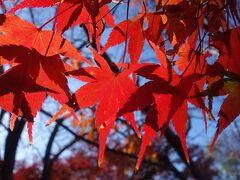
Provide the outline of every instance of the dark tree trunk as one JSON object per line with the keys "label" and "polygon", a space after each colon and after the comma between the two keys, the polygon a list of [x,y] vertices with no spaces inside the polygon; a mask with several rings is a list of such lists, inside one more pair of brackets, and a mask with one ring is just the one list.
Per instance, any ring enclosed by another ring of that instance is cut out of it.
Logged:
{"label": "dark tree trunk", "polygon": [[9,133],[6,138],[5,150],[4,155],[4,160],[3,160],[1,172],[0,177],[4,180],[12,180],[13,178],[13,173],[15,161],[16,152],[23,128],[24,128],[25,122],[22,118],[21,120],[17,121],[16,121],[14,130],[13,132],[9,131]]}
{"label": "dark tree trunk", "polygon": [[[49,179],[52,168],[53,162],[51,158],[51,152],[54,140],[56,136],[60,126],[59,125],[57,122],[52,132],[47,145],[44,158],[43,161],[43,169],[41,177],[42,180],[46,180]],[[64,120],[62,119],[59,121],[61,122]]]}

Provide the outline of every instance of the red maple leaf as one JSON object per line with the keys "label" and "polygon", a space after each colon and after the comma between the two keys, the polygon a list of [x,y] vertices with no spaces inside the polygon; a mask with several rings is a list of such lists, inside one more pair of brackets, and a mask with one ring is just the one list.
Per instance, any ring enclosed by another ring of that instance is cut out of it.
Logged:
{"label": "red maple leaf", "polygon": [[61,54],[67,57],[74,59],[83,61],[89,63],[89,61],[82,57],[78,51],[69,41],[65,39],[60,35],[56,34],[52,31],[48,30],[42,30],[41,27],[39,28],[27,21],[23,20],[16,16],[9,14],[2,14],[0,17],[0,29],[1,33],[0,45],[5,45],[12,44],[17,45],[24,46],[31,49],[32,48],[36,50],[44,56],[51,56],[57,54]]}
{"label": "red maple leaf", "polygon": [[[61,103],[66,103],[71,98],[67,84],[67,80],[64,74],[65,68],[63,63],[58,55],[50,56],[44,56],[38,53],[35,49],[31,50],[22,46],[8,45],[10,46],[0,46],[0,56],[6,60],[11,61],[12,67],[7,71],[4,74],[0,75],[1,88],[0,89],[0,106],[5,110],[13,113],[11,125],[11,129],[13,129],[14,123],[16,116],[23,116],[29,123],[29,129],[38,110],[40,110],[42,104],[45,98],[47,93]],[[29,131],[30,143],[32,139],[31,134],[31,129]],[[10,52],[14,50],[14,54]]]}
{"label": "red maple leaf", "polygon": [[[115,26],[109,36],[109,38],[103,49],[101,51],[102,53],[106,51],[107,49],[111,47],[119,44],[129,39],[128,50],[132,64],[137,63],[140,57],[144,43],[144,34],[142,30],[143,20],[142,16],[141,16],[137,19],[132,21],[128,20],[122,22]],[[127,35],[127,39],[126,37]]]}
{"label": "red maple leaf", "polygon": [[[145,77],[151,80],[139,88],[137,90],[130,98],[129,100],[120,111],[123,114],[127,112],[139,109],[142,109],[150,105],[150,109],[148,110],[146,119],[143,128],[144,135],[143,136],[141,148],[136,168],[140,166],[143,155],[146,148],[149,143],[159,130],[162,129],[163,133],[168,125],[170,120],[172,119],[172,123],[182,143],[183,148],[187,161],[189,161],[188,153],[185,139],[186,137],[187,113],[187,102],[190,102],[197,106],[201,108],[206,112],[207,108],[205,107],[204,102],[201,98],[193,99],[188,99],[188,97],[199,91],[196,87],[205,85],[201,80],[204,75],[198,74],[193,74],[183,77],[181,77],[174,73],[172,75],[173,77],[171,82],[168,81],[168,71],[164,68],[160,66],[156,65],[146,65],[135,69],[135,73]],[[203,87],[199,87],[200,89]]]}
{"label": "red maple leaf", "polygon": [[46,0],[42,1],[32,0],[25,0],[10,10],[9,13],[12,13],[19,9],[27,7],[32,7],[30,8],[39,7],[47,7],[51,6],[58,5],[58,9],[57,10],[55,18],[54,16],[57,32],[62,33],[68,29],[72,27],[77,25],[84,24],[88,31],[89,37],[91,43],[93,37],[95,38],[99,37],[103,30],[102,18],[110,26],[114,26],[114,20],[107,5],[111,0],[94,1],[90,0],[52,0],[50,1]]}
{"label": "red maple leaf", "polygon": [[[172,1],[165,4],[162,2],[164,10],[164,13],[161,12],[147,13],[143,10],[143,12],[132,20],[127,20],[123,21],[113,28],[109,36],[109,38],[102,50],[103,53],[109,48],[113,46],[117,45],[125,41],[129,40],[128,47],[128,52],[132,63],[137,63],[139,59],[142,52],[144,42],[145,38],[154,51],[158,51],[156,54],[159,54],[160,51],[164,51],[164,47],[160,50],[158,46],[164,45],[164,41],[166,41],[163,36],[165,29],[168,37],[167,40],[171,42],[174,46],[175,44],[179,45],[183,44],[187,38],[195,31],[197,25],[195,21],[196,20],[195,15],[197,12],[197,7],[195,3],[191,3],[184,1]],[[202,25],[203,23],[203,18],[199,18],[199,24]],[[185,9],[189,9],[189,11],[185,11]]]}
{"label": "red maple leaf", "polygon": [[[132,20],[127,20],[123,21],[114,27],[111,32],[108,39],[107,43],[106,43],[101,51],[102,54],[104,52],[111,47],[122,43],[129,40],[128,45],[128,52],[130,56],[130,59],[132,64],[136,64],[138,61],[142,52],[144,44],[145,39],[147,40],[150,45],[150,46],[154,46],[153,49],[158,52],[155,53],[159,55],[160,50],[155,44],[159,45],[163,40],[161,34],[161,33],[163,29],[161,16],[156,16],[152,14],[154,13],[142,13],[136,18]],[[144,22],[145,18],[147,20],[148,26],[146,30],[143,30]]]}
{"label": "red maple leaf", "polygon": [[[57,101],[62,104],[69,102],[70,96],[66,78],[64,74],[66,67],[69,69],[67,65],[64,65],[59,56],[61,54],[67,57],[85,61],[89,64],[88,60],[85,60],[71,43],[64,39],[59,35],[56,34],[52,31],[41,30],[41,28],[37,28],[32,24],[17,17],[9,14],[0,15],[0,26],[1,36],[0,43],[1,51],[0,55],[2,64],[11,64],[12,68],[1,76],[3,82],[6,82],[6,87],[1,89],[3,98],[9,97],[13,101],[9,101],[16,106],[10,106],[9,103],[3,102],[1,106],[6,110],[13,113],[12,120],[15,121],[14,117],[23,115],[28,122],[32,123],[37,111],[41,106],[42,103],[45,98],[46,92],[57,100]],[[38,105],[35,105],[32,93],[36,93],[37,92],[39,93],[35,96],[39,96],[39,101]],[[16,81],[21,82],[21,86],[17,87],[17,83],[12,83]],[[19,75],[17,75],[17,70],[23,72]],[[24,107],[29,111],[24,112],[23,113]],[[22,107],[24,102],[27,106]],[[11,122],[12,129],[14,123]],[[27,97],[31,98],[33,99],[27,99]],[[30,66],[32,69],[30,72]],[[28,128],[31,128],[30,124]],[[31,133],[29,133],[30,137]]]}
{"label": "red maple leaf", "polygon": [[[118,113],[119,109],[122,108],[132,93],[136,90],[136,86],[129,76],[132,71],[125,70],[116,72],[116,73],[112,71],[109,65],[105,59],[99,55],[94,51],[92,51],[93,55],[98,67],[89,67],[78,70],[74,72],[81,80],[89,82],[76,91],[75,95],[78,104],[80,108],[85,108],[92,105],[98,103],[95,115],[96,117],[95,125],[98,130],[99,134],[100,147],[99,160],[99,164],[101,164],[103,159],[105,146],[107,137],[110,131],[113,127],[115,121],[117,117],[123,115]],[[128,116],[124,117],[129,120],[128,122],[132,125],[139,135],[137,127],[134,121]]]}
{"label": "red maple leaf", "polygon": [[240,65],[239,61],[240,57],[238,49],[240,46],[240,35],[239,37],[240,28],[239,27],[220,33],[218,33],[212,38],[213,44],[218,49],[220,54],[219,58],[217,62],[221,64],[225,71],[223,73],[226,77],[222,75],[221,79],[216,82],[221,82],[221,86],[213,86],[213,91],[219,91],[219,94],[222,95],[229,94],[226,98],[220,108],[219,114],[219,118],[217,126],[217,130],[210,148],[210,153],[213,149],[213,147],[218,137],[223,131],[227,127],[237,118],[240,113],[240,98],[239,94],[240,90]]}

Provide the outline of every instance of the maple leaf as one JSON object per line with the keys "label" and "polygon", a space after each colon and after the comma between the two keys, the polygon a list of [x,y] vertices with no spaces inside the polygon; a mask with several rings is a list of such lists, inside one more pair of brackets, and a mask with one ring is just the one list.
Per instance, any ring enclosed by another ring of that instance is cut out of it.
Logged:
{"label": "maple leaf", "polygon": [[[113,72],[105,59],[92,50],[93,56],[98,66],[99,67],[89,67],[81,69],[78,71],[80,75],[80,79],[84,80],[88,83],[76,91],[75,95],[78,104],[80,108],[85,108],[92,105],[98,103],[95,115],[96,117],[95,125],[98,130],[99,134],[100,147],[99,158],[99,165],[101,164],[103,159],[105,146],[107,137],[114,124],[116,117],[123,115],[118,113],[119,109],[123,107],[123,106],[130,96],[136,89],[134,82],[129,77],[131,71],[125,70],[121,72],[120,71],[115,73]],[[137,130],[135,122],[127,115],[126,118],[131,125]],[[87,78],[81,78],[81,74],[88,74]],[[138,131],[137,134],[141,134]],[[77,74],[75,70],[75,75]]]}
{"label": "maple leaf", "polygon": [[[165,5],[164,8],[166,12],[167,19],[167,23],[165,25],[167,32],[169,40],[174,44],[173,41],[176,41],[177,44],[183,44],[186,39],[186,38],[194,32],[198,26],[202,27],[204,18],[202,17],[196,20],[198,17],[197,13],[199,13],[198,10],[198,4],[196,3],[191,3],[186,1],[182,1],[179,3],[174,5],[174,4]],[[188,11],[185,10],[188,9]]]}
{"label": "maple leaf", "polygon": [[0,30],[1,34],[0,45],[6,45],[11,44],[23,46],[34,49],[44,56],[51,56],[57,54],[61,54],[69,58],[80,60],[84,62],[89,63],[89,61],[82,57],[76,48],[67,40],[58,34],[56,34],[52,31],[48,30],[42,30],[36,27],[31,23],[27,21],[23,20],[16,16],[9,14],[2,14],[0,17]]}
{"label": "maple leaf", "polygon": [[240,22],[239,11],[238,13],[237,7],[239,6],[239,2],[236,0],[228,1],[222,0],[218,0],[216,1],[209,1],[206,8],[206,13],[208,21],[207,28],[209,33],[216,33],[217,31],[221,31],[221,29],[225,30],[229,29],[229,22],[227,22],[227,19],[222,11],[218,11],[216,14],[216,9],[222,9],[225,7],[230,10],[228,11],[231,12],[233,18],[235,22],[234,21],[234,26],[238,26],[236,22],[238,21],[238,23]]}
{"label": "maple leaf", "polygon": [[[153,48],[153,45],[160,46],[158,45],[163,45],[164,40],[163,39],[162,34],[165,28],[167,33],[169,41],[176,44],[183,44],[187,37],[193,33],[196,27],[195,18],[191,15],[196,14],[197,10],[195,3],[189,3],[185,1],[175,1],[175,3],[171,2],[163,6],[166,12],[165,14],[157,12],[153,13],[142,13],[132,20],[127,20],[123,21],[114,27],[110,34],[107,42],[101,52],[105,52],[109,48],[113,46],[117,45],[129,39],[128,50],[132,64],[138,62],[140,56],[142,51],[144,40],[146,39],[147,41],[153,49],[159,51],[159,48]],[[203,23],[203,17],[199,21],[200,25],[204,24]],[[185,11],[186,7],[190,9],[190,11]],[[155,52],[158,54],[160,52]]]}
{"label": "maple leaf", "polygon": [[[91,29],[90,34],[97,30],[95,29],[94,29],[99,18],[97,18],[100,14],[100,17],[107,14],[109,9],[107,8],[106,4],[110,3],[112,1],[108,0],[104,0],[100,2],[96,1],[86,0],[82,1],[76,0],[65,0],[61,5],[60,3],[57,14],[59,14],[60,15],[56,17],[56,26],[59,32],[63,32],[70,27],[84,23],[88,30],[90,30],[90,24],[92,27],[92,31]],[[114,24],[114,20],[113,20],[111,15],[107,15],[108,18],[106,22],[112,25]],[[64,22],[62,19],[63,16],[66,20]]]}
{"label": "maple leaf", "polygon": [[208,52],[204,54],[200,52],[195,51],[190,45],[188,42],[186,42],[179,48],[178,53],[178,59],[174,63],[182,73],[182,76],[187,76],[191,74],[206,74],[206,72],[208,65],[206,59],[212,55]]}
{"label": "maple leaf", "polygon": [[[58,34],[55,34],[53,31],[41,30],[41,27],[37,28],[32,24],[26,21],[22,20],[16,16],[8,14],[0,15],[0,29],[1,35],[0,46],[6,49],[6,45],[10,45],[6,52],[11,52],[10,47],[12,47],[17,53],[20,49],[14,47],[21,46],[26,54],[20,54],[20,57],[24,58],[29,58],[28,53],[31,59],[32,52],[28,49],[33,49],[33,54],[37,54],[37,55],[41,61],[37,61],[33,59],[32,66],[40,70],[35,72],[39,72],[38,76],[33,78],[39,85],[40,83],[42,88],[42,93],[46,91],[46,89],[52,89],[47,93],[55,98],[58,102],[62,104],[67,103],[70,98],[69,90],[68,90],[66,77],[63,74],[67,65],[63,65],[60,59],[59,54],[61,54],[67,57],[83,61],[84,62],[89,63],[89,61],[82,57],[75,47],[71,43],[64,39]],[[14,68],[14,57],[18,57],[19,54],[15,54],[15,53],[7,55],[2,50],[1,59],[1,63],[4,64],[13,64],[13,70]],[[33,122],[33,118],[35,114],[28,113],[32,115],[25,118],[29,121]],[[26,67],[22,65],[18,67],[21,68],[21,71],[25,71]],[[16,116],[23,115],[18,113],[17,113],[10,109],[10,111],[16,114]],[[44,56],[47,59],[52,57],[52,60],[44,61]],[[45,99],[41,98],[40,103]],[[58,71],[53,69],[58,68]],[[40,58],[39,52],[42,56]],[[25,46],[28,50],[24,49]],[[29,124],[29,130],[31,127]]]}
{"label": "maple leaf", "polygon": [[168,126],[170,119],[172,119],[172,123],[181,141],[186,159],[189,161],[188,153],[186,143],[186,136],[187,112],[187,102],[194,102],[193,104],[207,111],[207,110],[202,99],[198,98],[197,102],[195,102],[195,99],[188,99],[188,95],[196,93],[196,89],[194,88],[194,84],[197,86],[202,86],[205,84],[203,83],[198,84],[198,81],[202,79],[203,75],[199,74],[194,74],[180,78],[177,74],[173,73],[172,75],[173,77],[171,82],[168,81],[168,71],[164,68],[160,66],[156,65],[147,65],[142,67],[141,65],[139,69],[135,68],[135,73],[145,77],[151,80],[139,88],[137,90],[129,99],[129,100],[120,111],[120,113],[125,113],[130,111],[142,109],[150,105],[147,115],[143,128],[144,133],[136,167],[138,169],[141,163],[142,158],[145,150],[147,146],[152,139],[157,133],[161,128],[164,134],[164,129]]}
{"label": "maple leaf", "polygon": [[[107,49],[113,46],[120,44],[125,41],[129,39],[128,49],[128,52],[130,56],[131,61],[133,64],[138,62],[139,59],[141,54],[144,42],[144,35],[142,29],[143,22],[143,18],[140,16],[138,19],[133,21],[127,20],[120,23],[116,26],[114,27],[109,36],[109,38],[103,49],[102,48],[101,53],[105,52]],[[128,39],[126,39],[126,35],[127,37]]]}
{"label": "maple leaf", "polygon": [[236,28],[224,32],[218,33],[217,33],[211,38],[211,42],[210,43],[219,50],[219,53],[220,55],[217,61],[219,63],[223,66],[226,71],[229,71],[238,75],[240,75],[239,71],[240,67],[240,65],[238,61],[239,57],[239,53],[237,47],[239,47],[240,43],[240,34],[239,36],[240,27],[236,27]]}
{"label": "maple leaf", "polygon": [[19,4],[9,11],[9,13],[12,13],[19,9],[27,7],[32,7],[30,8],[39,7],[47,7],[51,6],[58,5],[58,7],[55,18],[55,23],[57,32],[62,33],[68,29],[72,27],[77,25],[84,24],[88,30],[90,41],[91,43],[94,35],[94,38],[99,37],[103,30],[103,25],[101,20],[104,19],[106,23],[110,26],[114,26],[114,20],[107,5],[112,0],[91,1],[93,0],[53,0],[49,1],[45,0],[44,1],[30,0],[25,0]]}
{"label": "maple leaf", "polygon": [[[225,71],[223,72],[226,77],[222,76],[216,83],[211,84],[210,88],[215,91],[215,95],[222,95],[229,94],[226,98],[220,108],[219,114],[219,118],[217,126],[217,130],[210,148],[210,152],[212,151],[215,143],[218,137],[229,124],[235,120],[240,113],[239,104],[240,106],[240,98],[239,94],[240,86],[240,66],[239,61],[240,57],[239,55],[238,48],[240,45],[239,27],[220,33],[218,33],[212,38],[213,44],[219,51],[220,55],[217,62],[221,64]],[[220,82],[220,87],[219,85]]]}
{"label": "maple leaf", "polygon": [[[130,58],[132,64],[136,64],[139,60],[143,47],[145,38],[149,44],[155,52],[161,64],[165,66],[168,63],[164,54],[164,47],[159,48],[158,46],[163,45],[164,39],[163,41],[162,33],[167,23],[167,16],[160,13],[143,13],[138,16],[132,20],[127,20],[123,21],[117,25],[113,28],[110,34],[107,42],[101,51],[101,53],[105,52],[108,49],[113,46],[118,45],[124,42],[129,40],[128,45],[128,51]],[[147,27],[145,27],[146,25],[147,23]]]}
{"label": "maple leaf", "polygon": [[[150,45],[156,52],[157,56],[161,50],[154,44],[161,44],[159,43],[163,41],[161,34],[162,30],[163,30],[162,23],[162,16],[156,16],[152,13],[148,13],[146,14],[142,13],[136,18],[132,20],[127,20],[123,21],[113,28],[109,36],[107,43],[106,43],[101,51],[102,54],[104,52],[111,47],[122,43],[125,41],[129,40],[128,47],[128,52],[130,56],[130,59],[132,64],[136,64],[139,60],[143,47],[145,39],[147,39],[147,40]],[[143,30],[144,20],[145,18],[148,22],[148,26],[146,30]],[[161,55],[161,60],[163,56],[164,55]]]}
{"label": "maple leaf", "polygon": [[[30,142],[32,141],[31,130],[32,124],[37,112],[41,107],[44,100],[47,94],[51,96],[59,102],[62,103],[66,103],[71,98],[67,84],[67,80],[64,74],[65,68],[63,63],[58,55],[50,56],[44,56],[40,54],[34,49],[31,50],[25,47],[21,46],[12,45],[6,46],[0,46],[0,57],[1,57],[9,61],[11,61],[12,67],[7,71],[0,76],[0,105],[3,109],[7,111],[12,112],[12,116],[10,126],[12,130],[17,116],[22,116],[28,121],[29,135]],[[14,49],[14,53],[10,53],[13,51]]]}
{"label": "maple leaf", "polygon": [[224,90],[228,92],[228,95],[224,101],[220,108],[219,114],[219,118],[217,126],[217,130],[210,148],[210,153],[213,149],[213,147],[218,137],[223,131],[226,127],[228,127],[231,122],[232,122],[239,116],[240,112],[239,105],[240,107],[240,98],[239,94],[240,90],[240,84],[239,82],[235,82],[227,81],[224,85]]}
{"label": "maple leaf", "polygon": [[164,29],[164,25],[166,24],[167,20],[167,16],[160,13],[148,13],[145,15],[146,21],[147,19],[148,26],[146,30],[144,31],[147,39],[154,43],[154,44],[159,45],[163,42],[162,33],[162,32]]}
{"label": "maple leaf", "polygon": [[[171,45],[180,45],[185,42],[186,38],[195,32],[197,25],[197,21],[200,27],[202,27],[204,18],[200,16],[199,19],[196,19],[198,10],[197,9],[197,3],[190,3],[186,1],[178,0],[167,0],[165,1],[157,2],[158,7],[157,8],[161,7],[164,11],[164,13],[160,12],[147,13],[145,16],[149,27],[145,31],[146,37],[157,45],[161,45],[163,43],[163,39],[162,34],[165,29],[168,39],[171,43]],[[188,11],[185,10],[188,9]]]}

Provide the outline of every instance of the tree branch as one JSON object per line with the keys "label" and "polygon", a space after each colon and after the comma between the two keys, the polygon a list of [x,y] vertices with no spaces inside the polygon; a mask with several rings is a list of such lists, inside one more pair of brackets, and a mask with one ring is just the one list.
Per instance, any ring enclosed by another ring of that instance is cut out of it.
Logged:
{"label": "tree branch", "polygon": [[0,176],[3,180],[12,180],[13,178],[13,173],[15,162],[15,158],[19,140],[20,140],[21,134],[25,124],[25,122],[23,118],[20,118],[22,119],[16,121],[14,130],[11,132],[10,130],[6,138],[5,148],[4,153],[4,158],[1,171]]}

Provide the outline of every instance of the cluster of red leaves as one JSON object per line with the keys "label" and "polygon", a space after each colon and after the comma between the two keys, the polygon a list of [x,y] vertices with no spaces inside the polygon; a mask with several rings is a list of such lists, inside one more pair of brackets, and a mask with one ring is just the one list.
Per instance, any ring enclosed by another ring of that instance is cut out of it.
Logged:
{"label": "cluster of red leaves", "polygon": [[[139,14],[135,17],[121,22],[115,25],[114,18],[109,9],[110,0],[44,0],[40,1],[34,0],[24,0],[13,8],[7,13],[0,16],[0,58],[1,65],[10,64],[11,68],[0,76],[0,105],[3,109],[12,113],[10,128],[13,129],[16,117],[21,116],[28,122],[29,136],[31,142],[31,130],[34,118],[41,107],[47,94],[64,106],[60,111],[70,110],[73,114],[76,109],[97,105],[95,116],[95,126],[98,130],[100,143],[99,165],[102,161],[107,138],[118,116],[122,116],[126,119],[140,137],[140,133],[134,120],[133,111],[147,109],[145,122],[142,129],[143,134],[141,147],[137,164],[138,169],[146,147],[160,129],[162,136],[171,121],[181,141],[186,158],[189,162],[188,152],[185,138],[188,118],[188,102],[202,110],[204,122],[207,128],[206,116],[213,118],[211,111],[213,96],[227,95],[220,109],[217,130],[213,141],[212,148],[218,136],[239,115],[240,97],[239,93],[240,87],[240,65],[238,61],[240,57],[236,48],[240,47],[239,20],[237,8],[237,1],[220,0],[216,1],[200,1],[172,0],[165,1],[155,0],[155,11],[149,10],[145,1],[134,1],[132,5],[127,8],[140,7]],[[83,57],[71,43],[62,37],[62,33],[75,25],[83,25],[87,30],[90,42],[95,42],[97,51],[90,49],[93,55],[94,63]],[[13,15],[16,10],[28,7],[32,8],[58,6],[57,11],[54,17],[38,28],[32,24]],[[121,63],[117,64],[108,59],[104,59],[101,55],[111,47],[125,42],[125,48],[130,56],[130,64]],[[145,41],[156,54],[159,63],[153,64],[139,63]],[[74,94],[70,94],[67,83],[67,77],[71,76],[87,83],[79,88]],[[77,60],[89,66],[75,69],[61,60],[61,56]],[[105,23],[112,28],[107,43],[101,49],[100,42]],[[218,59],[211,65],[207,63],[207,58],[211,57],[210,47],[214,47],[219,53]],[[136,84],[136,75],[150,80],[139,88]],[[52,31],[42,30],[45,25],[54,20],[54,27]],[[209,100],[209,106],[205,105],[206,96]],[[54,121],[59,113],[50,122]]]}

